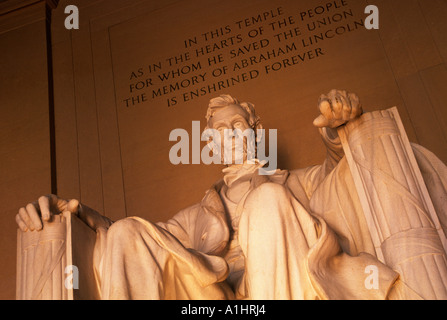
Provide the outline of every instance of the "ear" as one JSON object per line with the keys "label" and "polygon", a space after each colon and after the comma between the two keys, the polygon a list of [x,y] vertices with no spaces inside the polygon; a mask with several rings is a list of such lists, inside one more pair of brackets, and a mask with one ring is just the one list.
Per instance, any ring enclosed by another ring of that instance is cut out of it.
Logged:
{"label": "ear", "polygon": [[[262,140],[264,132],[264,128],[262,124],[263,123],[258,122],[258,123],[259,124],[255,125],[254,129],[256,137],[256,143],[258,143]],[[263,131],[260,131],[258,134],[258,129]]]}

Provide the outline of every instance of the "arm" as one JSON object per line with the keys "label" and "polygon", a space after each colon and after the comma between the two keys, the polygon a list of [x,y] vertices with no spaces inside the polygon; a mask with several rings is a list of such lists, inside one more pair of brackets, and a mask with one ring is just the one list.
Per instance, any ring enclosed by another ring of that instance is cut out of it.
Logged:
{"label": "arm", "polygon": [[91,228],[96,231],[97,229],[101,227],[107,229],[113,224],[113,221],[97,212],[97,211],[79,203],[78,212],[78,217],[83,221]]}
{"label": "arm", "polygon": [[318,127],[324,143],[327,149],[327,156],[320,171],[318,179],[321,182],[335,167],[344,156],[344,152],[337,132],[337,128],[358,117],[363,113],[363,111],[358,98],[355,94],[339,90],[332,90],[326,95],[320,95],[319,104],[320,115],[315,119],[313,124]]}
{"label": "arm", "polygon": [[336,130],[327,127],[319,128],[320,133],[324,144],[325,144],[327,152],[325,161],[323,163],[321,171],[322,176],[321,178],[323,179],[335,168],[339,161],[343,158],[344,154],[343,148],[340,139]]}
{"label": "arm", "polygon": [[321,95],[318,104],[320,115],[314,120],[313,124],[318,128],[327,150],[326,158],[323,164],[303,169],[296,170],[292,172],[292,179],[289,179],[292,187],[296,192],[305,195],[309,200],[314,191],[325,178],[337,165],[344,156],[344,152],[337,132],[337,128],[360,116],[363,112],[357,95],[345,91],[333,90],[326,95]]}

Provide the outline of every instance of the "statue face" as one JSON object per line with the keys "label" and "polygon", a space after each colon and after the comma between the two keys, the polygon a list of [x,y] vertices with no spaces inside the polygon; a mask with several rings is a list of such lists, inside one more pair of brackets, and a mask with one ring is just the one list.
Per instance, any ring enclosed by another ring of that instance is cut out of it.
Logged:
{"label": "statue face", "polygon": [[[229,105],[215,112],[215,113],[210,119],[208,124],[210,128],[217,130],[220,133],[221,149],[220,155],[223,163],[229,164],[244,163],[247,159],[247,138],[236,139],[235,133],[237,133],[236,129],[243,133],[248,129],[251,129],[249,122],[249,114],[241,107],[237,105]],[[242,149],[242,153],[237,151]]]}

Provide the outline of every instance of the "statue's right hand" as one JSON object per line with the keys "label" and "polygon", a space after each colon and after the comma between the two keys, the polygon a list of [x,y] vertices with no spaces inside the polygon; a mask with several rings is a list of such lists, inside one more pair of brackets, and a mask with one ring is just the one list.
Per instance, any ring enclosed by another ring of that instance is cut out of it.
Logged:
{"label": "statue's right hand", "polygon": [[60,213],[67,211],[77,214],[79,207],[79,201],[75,199],[69,200],[62,199],[55,195],[51,194],[50,195],[42,196],[35,202],[29,203],[24,207],[20,208],[18,213],[16,216],[16,221],[20,229],[25,232],[25,231],[42,230],[43,226],[43,221],[49,221],[52,215],[62,214]]}

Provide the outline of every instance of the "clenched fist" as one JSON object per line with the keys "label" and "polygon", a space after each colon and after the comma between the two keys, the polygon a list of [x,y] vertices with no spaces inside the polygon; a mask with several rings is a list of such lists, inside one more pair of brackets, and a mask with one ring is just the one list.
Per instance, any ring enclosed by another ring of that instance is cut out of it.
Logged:
{"label": "clenched fist", "polygon": [[355,94],[347,92],[343,90],[332,90],[326,95],[321,95],[319,101],[318,107],[321,114],[314,120],[313,124],[319,128],[326,127],[334,129],[362,115],[363,111],[358,98]]}

